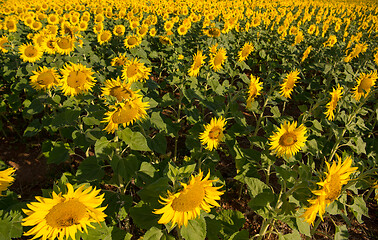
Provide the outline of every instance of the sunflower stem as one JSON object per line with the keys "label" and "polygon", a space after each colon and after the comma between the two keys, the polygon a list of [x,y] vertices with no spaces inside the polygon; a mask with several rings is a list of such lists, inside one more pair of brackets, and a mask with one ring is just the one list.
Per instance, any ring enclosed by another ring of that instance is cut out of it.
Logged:
{"label": "sunflower stem", "polygon": [[260,229],[260,231],[258,235],[258,239],[257,237],[258,240],[262,240],[268,229],[273,219],[269,219],[269,220],[264,219],[262,225]]}
{"label": "sunflower stem", "polygon": [[[181,106],[182,104],[183,94],[181,89],[179,86],[178,90],[179,88],[179,99],[177,115],[177,120],[176,118],[177,123],[180,123]],[[174,161],[175,163],[177,159],[178,145],[179,132],[175,138],[174,149]]]}
{"label": "sunflower stem", "polygon": [[254,132],[253,136],[257,136],[258,130],[259,130],[261,121],[263,117],[264,111],[267,105],[269,98],[268,96],[265,100],[262,110],[256,124],[255,132]]}

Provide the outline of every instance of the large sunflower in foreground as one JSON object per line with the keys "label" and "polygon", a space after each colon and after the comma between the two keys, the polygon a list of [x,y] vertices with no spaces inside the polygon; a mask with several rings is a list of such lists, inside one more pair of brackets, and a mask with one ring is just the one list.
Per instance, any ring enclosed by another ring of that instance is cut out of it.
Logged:
{"label": "large sunflower in foreground", "polygon": [[182,183],[183,189],[176,193],[167,192],[168,194],[167,198],[160,196],[161,201],[158,201],[165,206],[154,211],[155,214],[163,214],[158,223],[163,224],[172,223],[172,229],[177,222],[178,227],[187,226],[188,221],[196,218],[200,215],[200,211],[203,210],[208,213],[212,207],[217,207],[221,206],[216,202],[224,192],[218,190],[223,186],[217,187],[213,187],[213,183],[217,180],[209,180],[210,172],[209,172],[204,179],[201,170],[195,178],[192,174],[189,184]]}
{"label": "large sunflower in foreground", "polygon": [[19,47],[20,58],[25,62],[29,62],[33,63],[41,59],[43,55],[43,49],[38,46],[34,45],[33,45],[30,43],[26,44],[24,44]]}
{"label": "large sunflower in foreground", "polygon": [[277,132],[275,132],[269,139],[270,141],[269,145],[271,145],[270,150],[272,150],[276,155],[280,157],[285,155],[286,157],[290,157],[294,155],[304,146],[307,139],[305,135],[307,131],[305,126],[301,125],[297,128],[297,122],[294,121],[293,123],[287,122],[281,125]]}
{"label": "large sunflower in foreground", "polygon": [[262,86],[263,83],[258,80],[261,78],[257,77],[256,77],[251,74],[250,79],[251,77],[251,81],[249,87],[248,93],[248,97],[246,101],[247,105],[247,108],[250,108],[252,103],[257,96],[261,94],[260,93],[263,87]]}
{"label": "large sunflower in foreground", "polygon": [[30,237],[34,235],[33,239],[37,238],[48,239],[57,239],[61,240],[70,238],[75,239],[76,230],[88,232],[87,226],[95,228],[90,224],[96,222],[98,223],[103,221],[106,216],[103,212],[107,207],[100,207],[104,200],[103,195],[97,196],[101,190],[92,189],[92,187],[85,188],[84,184],[74,191],[72,184],[67,183],[67,193],[62,195],[61,193],[57,194],[53,191],[52,198],[36,197],[37,201],[26,205],[30,209],[22,209],[27,216],[23,221],[22,226],[33,226],[33,228],[23,234]]}
{"label": "large sunflower in foreground", "polygon": [[352,89],[354,93],[354,98],[358,101],[362,98],[360,97],[365,97],[370,93],[371,89],[375,84],[378,77],[377,75],[377,71],[372,71],[368,74],[363,73],[356,79],[357,85]]}
{"label": "large sunflower in foreground", "polygon": [[226,52],[227,53],[225,48],[219,48],[216,53],[211,55],[210,60],[210,65],[213,70],[217,72],[223,68],[222,66],[226,60],[227,58]]}
{"label": "large sunflower in foreground", "polygon": [[139,91],[133,91],[131,88],[131,83],[127,83],[123,81],[121,81],[118,76],[116,80],[112,79],[108,80],[105,81],[105,87],[102,88],[102,95],[109,95],[114,97],[120,102],[124,100],[127,100],[132,99],[136,97],[140,97],[142,96],[136,93]]}
{"label": "large sunflower in foreground", "polygon": [[140,120],[146,117],[147,113],[146,111],[149,106],[149,102],[142,102],[142,97],[136,97],[136,98],[128,100],[124,102],[118,103],[114,106],[111,106],[112,110],[105,113],[105,117],[106,116],[102,122],[109,124],[103,129],[109,133],[114,133],[118,129],[118,125],[122,124],[124,128],[125,127],[132,124],[136,121]]}
{"label": "large sunflower in foreground", "polygon": [[55,49],[57,53],[64,55],[68,55],[72,52],[74,51],[75,47],[74,42],[75,42],[73,38],[69,36],[62,36],[64,37],[59,37],[55,42]]}
{"label": "large sunflower in foreground", "polygon": [[197,76],[201,67],[205,62],[206,56],[204,56],[202,50],[197,50],[197,52],[193,57],[193,63],[191,67],[188,71],[189,76]]}
{"label": "large sunflower in foreground", "polygon": [[342,87],[338,84],[337,88],[334,88],[332,92],[330,93],[331,95],[331,100],[328,104],[327,102],[327,111],[325,112],[326,116],[329,121],[333,121],[334,119],[334,111],[336,110],[337,104],[340,99],[342,95],[342,93],[343,87]]}
{"label": "large sunflower in foreground", "polygon": [[205,125],[205,130],[204,132],[200,134],[199,138],[201,141],[202,145],[207,145],[206,148],[207,149],[211,151],[219,146],[220,142],[223,141],[224,136],[223,132],[225,129],[226,122],[227,123],[223,117],[219,117],[221,118],[212,118],[210,122],[210,124]]}
{"label": "large sunflower in foreground", "polygon": [[128,59],[125,53],[124,54],[120,54],[119,56],[113,58],[111,62],[111,66],[124,66],[128,60]]}
{"label": "large sunflower in foreground", "polygon": [[16,170],[13,168],[9,168],[2,171],[0,171],[0,196],[2,196],[2,192],[8,189],[9,186],[13,183],[14,179],[13,175]]}
{"label": "large sunflower in foreground", "polygon": [[94,73],[91,69],[81,64],[75,64],[70,62],[68,65],[68,62],[61,71],[62,75],[62,79],[60,84],[62,88],[64,95],[69,96],[67,95],[73,96],[81,93],[90,91],[95,84],[96,79],[92,76]]}
{"label": "large sunflower in foreground", "polygon": [[298,70],[294,70],[289,73],[284,80],[285,81],[281,84],[281,90],[280,92],[281,96],[291,99],[291,94],[297,80],[300,79]]}
{"label": "large sunflower in foreground", "polygon": [[356,167],[351,167],[352,163],[352,160],[350,156],[347,156],[343,162],[341,158],[336,155],[338,159],[338,163],[334,162],[331,166],[330,163],[326,162],[327,167],[326,178],[322,181],[317,183],[322,189],[312,191],[317,197],[308,201],[311,205],[302,216],[309,224],[313,224],[317,214],[317,212],[323,221],[323,215],[327,206],[334,201],[340,196],[342,190],[342,186],[348,183],[350,179],[350,175],[358,168]]}
{"label": "large sunflower in foreground", "polygon": [[43,67],[39,67],[39,71],[33,71],[34,75],[30,77],[30,83],[33,88],[37,90],[43,90],[50,89],[54,87],[59,84],[60,80],[60,78],[55,68],[48,68],[44,66]]}

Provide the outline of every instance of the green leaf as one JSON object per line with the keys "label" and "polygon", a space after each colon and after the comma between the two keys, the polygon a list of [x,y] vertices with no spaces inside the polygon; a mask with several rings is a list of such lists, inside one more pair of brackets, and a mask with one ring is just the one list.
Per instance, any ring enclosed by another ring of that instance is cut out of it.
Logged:
{"label": "green leaf", "polygon": [[49,155],[47,163],[50,164],[52,163],[59,164],[69,159],[69,152],[64,143],[62,142],[56,142],[49,153]]}
{"label": "green leaf", "polygon": [[310,228],[310,224],[309,224],[303,220],[305,219],[304,218],[297,216],[296,219],[296,223],[298,227],[299,232],[309,237],[311,237]]}
{"label": "green leaf", "polygon": [[359,196],[356,196],[353,198],[354,202],[351,206],[349,206],[353,211],[354,214],[359,223],[363,223],[362,217],[363,215],[369,218],[368,209],[364,200],[363,197]]}
{"label": "green leaf", "polygon": [[165,195],[169,185],[168,183],[169,181],[168,177],[164,177],[160,178],[154,182],[144,187],[142,190],[138,191],[138,194],[144,202],[148,203],[152,206],[157,208],[161,206],[160,202],[159,204],[158,202],[160,194],[161,195]]}
{"label": "green leaf", "polygon": [[88,234],[87,234],[84,232],[82,233],[78,231],[76,235],[75,239],[92,240],[99,240],[97,239],[106,240],[112,240],[112,229],[114,228],[106,226],[105,222],[100,222],[102,223],[90,223],[95,227],[94,229],[89,227],[88,230]]}
{"label": "green leaf", "polygon": [[155,227],[153,227],[149,229],[145,234],[143,238],[143,240],[160,240],[162,238],[163,234],[162,230]]}
{"label": "green leaf", "polygon": [[158,153],[164,154],[166,153],[167,145],[167,141],[165,135],[162,133],[158,133],[153,137],[155,138],[149,139],[148,144],[149,148],[154,151]]}
{"label": "green leaf", "polygon": [[117,240],[131,240],[132,236],[131,234],[117,227],[113,227],[113,229],[111,235],[112,239]]}
{"label": "green leaf", "polygon": [[162,131],[163,131],[167,132],[167,128],[166,124],[162,118],[160,114],[160,112],[153,112],[151,115],[150,120],[151,124],[158,129]]}
{"label": "green leaf", "polygon": [[10,240],[13,238],[19,238],[21,237],[23,232],[23,228],[21,224],[21,221],[23,217],[20,212],[15,212],[11,211],[3,214],[3,211],[0,211],[0,215],[4,215],[0,218],[0,239],[5,240]]}
{"label": "green leaf", "polygon": [[40,99],[36,98],[38,99],[34,99],[29,106],[24,109],[23,113],[27,116],[29,116],[40,113],[41,112],[44,110],[44,106],[41,102]]}
{"label": "green leaf", "polygon": [[132,150],[143,151],[150,151],[152,150],[148,147],[147,140],[143,135],[142,133],[138,132],[133,132],[130,128],[126,128],[126,129],[117,132],[118,135],[120,139],[122,139],[125,143],[129,145],[129,146]]}
{"label": "green leaf", "polygon": [[130,209],[130,215],[137,226],[143,229],[149,229],[153,227],[159,227],[158,221],[160,217],[159,215],[153,213],[153,209],[146,204],[142,201],[141,200],[138,204],[131,208]]}
{"label": "green leaf", "polygon": [[34,119],[28,126],[25,130],[23,136],[26,137],[31,137],[35,135],[41,131],[43,126],[42,125],[38,119]]}
{"label": "green leaf", "polygon": [[123,158],[117,155],[113,156],[113,158],[111,162],[111,166],[114,172],[122,177],[123,177],[124,181],[127,182],[131,180],[131,178],[135,176],[137,171],[139,170],[141,163],[139,159],[134,155],[130,153],[127,157]]}
{"label": "green leaf", "polygon": [[293,229],[292,233],[283,235],[281,233],[279,236],[279,240],[300,240],[302,239],[300,234],[297,230]]}
{"label": "green leaf", "polygon": [[93,117],[83,117],[82,119],[85,124],[89,126],[98,125],[100,125],[100,120],[97,119]]}
{"label": "green leaf", "polygon": [[245,222],[245,220],[244,216],[241,212],[228,209],[227,210],[223,210],[219,212],[217,217],[215,219],[220,220],[223,226],[224,233],[231,235],[237,231],[242,227]]}
{"label": "green leaf", "polygon": [[349,235],[348,230],[346,225],[342,225],[340,226],[336,226],[335,233],[335,238],[333,239],[338,240],[345,240],[349,239]]}
{"label": "green leaf", "polygon": [[206,222],[203,216],[199,216],[201,217],[191,220],[189,220],[187,226],[182,226],[180,230],[181,232],[182,237],[186,240],[204,240],[206,236]]}
{"label": "green leaf", "polygon": [[103,169],[102,169],[98,163],[97,158],[93,156],[87,158],[82,162],[81,162],[76,173],[76,178],[77,176],[78,180],[84,182],[97,180],[101,180],[105,174]]}
{"label": "green leaf", "polygon": [[278,118],[282,115],[281,114],[279,108],[276,106],[271,107],[271,110],[270,110],[273,115],[273,117]]}
{"label": "green leaf", "polygon": [[265,183],[260,180],[256,178],[250,177],[245,177],[245,179],[244,180],[247,185],[247,187],[251,196],[254,197],[263,192],[265,188],[266,189],[270,189]]}
{"label": "green leaf", "polygon": [[94,148],[96,157],[100,157],[104,155],[106,155],[106,153],[105,149],[109,146],[109,142],[106,137],[101,137],[100,139],[96,141],[95,146]]}
{"label": "green leaf", "polygon": [[244,230],[234,233],[229,239],[230,240],[249,240],[249,235],[248,231],[244,229]]}

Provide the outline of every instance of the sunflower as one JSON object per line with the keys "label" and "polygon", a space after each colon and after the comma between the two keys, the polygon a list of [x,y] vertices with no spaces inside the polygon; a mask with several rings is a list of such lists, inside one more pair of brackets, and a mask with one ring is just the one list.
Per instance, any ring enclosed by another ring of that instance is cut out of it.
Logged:
{"label": "sunflower", "polygon": [[2,192],[7,190],[9,186],[13,183],[14,179],[13,175],[16,170],[17,169],[12,168],[8,168],[8,169],[1,171],[0,172],[0,196],[4,196],[2,194]]}
{"label": "sunflower", "polygon": [[4,30],[6,30],[10,32],[10,33],[18,31],[17,30],[17,23],[18,23],[17,19],[16,19],[12,17],[5,19],[4,21]]}
{"label": "sunflower", "polygon": [[75,47],[74,43],[74,39],[69,36],[64,36],[56,39],[55,45],[55,49],[57,53],[64,55],[69,55],[73,50],[74,52]]}
{"label": "sunflower", "polygon": [[128,57],[127,59],[126,54],[121,54],[117,57],[114,57],[111,62],[111,66],[124,66],[128,60]]}
{"label": "sunflower", "polygon": [[54,25],[59,24],[59,16],[56,14],[49,14],[49,16],[47,18],[48,23]]}
{"label": "sunflower", "polygon": [[326,116],[329,121],[333,121],[334,119],[334,111],[336,110],[337,104],[341,97],[342,93],[343,87],[342,87],[338,84],[337,88],[334,88],[332,92],[330,93],[331,95],[331,100],[327,105],[327,111],[325,112]]}
{"label": "sunflower", "polygon": [[303,54],[301,61],[302,62],[307,58],[312,49],[312,46],[311,46],[307,47],[307,48]]}
{"label": "sunflower", "polygon": [[250,42],[246,42],[243,46],[241,50],[238,53],[238,61],[241,62],[247,59],[250,54],[254,49],[254,47],[252,43]]}
{"label": "sunflower", "polygon": [[206,31],[207,36],[215,38],[219,37],[221,34],[221,33],[220,29],[219,29],[215,27],[211,28]]}
{"label": "sunflower", "polygon": [[97,34],[104,30],[104,27],[103,23],[99,23],[99,24],[94,25],[93,30],[93,32]]}
{"label": "sunflower", "polygon": [[113,34],[116,36],[123,36],[125,32],[125,26],[123,25],[117,25],[115,26],[114,26],[113,30]]}
{"label": "sunflower", "polygon": [[200,68],[205,62],[206,56],[204,55],[203,54],[202,50],[197,50],[197,52],[193,57],[193,63],[191,67],[188,71],[189,76],[197,76],[199,73]]}
{"label": "sunflower", "polygon": [[263,87],[262,86],[263,83],[258,80],[261,78],[257,77],[254,77],[252,74],[250,77],[251,79],[249,87],[248,96],[247,101],[246,99],[247,104],[247,108],[251,108],[251,105],[254,100],[260,93]]}
{"label": "sunflower", "polygon": [[151,69],[144,66],[144,63],[139,62],[139,60],[135,58],[132,60],[127,60],[127,61],[123,68],[122,73],[122,77],[123,79],[129,81],[127,82],[143,81],[147,79],[150,74],[151,70]]}
{"label": "sunflower", "polygon": [[150,36],[152,37],[156,36],[156,32],[157,34],[156,28],[151,28],[149,32]]}
{"label": "sunflower", "polygon": [[167,32],[171,31],[174,25],[174,22],[170,21],[166,21],[164,24],[164,28],[166,32]]}
{"label": "sunflower", "polygon": [[281,92],[280,90],[281,96],[291,99],[291,94],[297,80],[300,79],[298,70],[294,70],[289,73],[284,80],[284,81],[281,85],[280,83],[281,88]]}
{"label": "sunflower", "polygon": [[25,62],[29,62],[33,63],[41,59],[43,55],[43,49],[38,46],[33,45],[30,43],[26,44],[22,44],[19,48],[19,53],[21,54],[20,58]]}
{"label": "sunflower", "polygon": [[142,102],[142,98],[139,96],[135,97],[135,98],[127,100],[124,102],[117,103],[115,106],[111,106],[111,110],[105,113],[106,116],[102,122],[109,124],[103,129],[109,133],[114,133],[118,129],[118,125],[121,124],[125,127],[132,124],[137,121],[141,120],[147,116],[147,110],[149,106],[149,102]]}
{"label": "sunflower", "polygon": [[188,27],[187,29],[186,25],[182,24],[183,25],[180,25],[177,29],[178,34],[181,35],[185,35],[188,31]]}
{"label": "sunflower", "polygon": [[4,53],[6,53],[9,51],[5,48],[9,46],[10,45],[6,43],[9,43],[8,38],[7,36],[3,36],[1,37],[0,38],[0,51]]}
{"label": "sunflower", "polygon": [[297,127],[297,122],[294,121],[293,123],[286,122],[280,125],[280,127],[277,132],[273,133],[273,135],[269,138],[270,142],[269,145],[271,145],[270,150],[272,150],[277,156],[281,157],[285,155],[286,157],[290,157],[294,155],[305,145],[305,141],[307,140],[307,136],[305,136],[307,129],[303,124]]}
{"label": "sunflower", "polygon": [[323,46],[326,47],[327,47],[327,46],[332,48],[337,42],[337,37],[335,35],[331,35],[327,41],[323,43]]}
{"label": "sunflower", "polygon": [[166,36],[160,36],[159,39],[160,43],[162,43],[164,45],[171,45],[173,44],[170,38]]}
{"label": "sunflower", "polygon": [[211,55],[210,60],[210,65],[212,69],[216,72],[223,68],[222,67],[222,66],[227,58],[226,54],[226,50],[223,48],[219,48],[216,53]]}
{"label": "sunflower", "polygon": [[128,83],[122,82],[118,76],[116,80],[112,79],[108,80],[105,81],[105,87],[102,88],[102,95],[109,95],[114,97],[120,102],[124,100],[128,100],[132,99],[136,97],[142,97],[138,94],[136,93],[139,91],[133,91],[131,88],[131,83]]}
{"label": "sunflower", "polygon": [[42,27],[42,23],[38,21],[34,21],[30,26],[31,29],[35,31],[39,31]]}
{"label": "sunflower", "polygon": [[129,48],[133,48],[141,44],[141,40],[138,36],[132,35],[131,36],[127,36],[125,40],[124,41],[124,45],[125,47],[131,49]]}
{"label": "sunflower", "polygon": [[220,200],[220,196],[224,193],[218,190],[224,186],[213,187],[213,183],[217,180],[209,180],[210,172],[203,179],[203,174],[201,170],[197,176],[192,175],[188,184],[182,183],[183,189],[176,193],[171,193],[168,189],[167,194],[169,195],[165,198],[160,196],[161,201],[158,201],[165,206],[159,209],[155,209],[154,214],[163,214],[158,222],[160,224],[166,224],[170,222],[172,223],[172,229],[177,222],[178,227],[187,226],[189,220],[195,219],[200,215],[200,211],[210,212],[211,208],[220,206],[215,200]]}
{"label": "sunflower", "polygon": [[142,24],[142,26],[137,29],[137,35],[142,38],[147,34],[149,29],[148,25]]}
{"label": "sunflower", "polygon": [[365,97],[370,93],[371,89],[375,84],[376,81],[378,77],[377,75],[377,71],[372,71],[368,74],[363,73],[356,79],[357,85],[352,89],[354,92],[354,99],[355,97],[356,101],[359,101],[361,97]]}
{"label": "sunflower", "polygon": [[30,77],[30,83],[33,88],[37,90],[43,90],[50,89],[58,85],[60,81],[60,78],[55,68],[48,68],[44,66],[43,67],[39,67],[39,71],[33,71],[34,75]]}
{"label": "sunflower", "polygon": [[224,136],[223,132],[225,129],[226,122],[227,123],[223,117],[219,117],[221,118],[212,118],[210,122],[211,123],[204,126],[205,130],[204,132],[200,134],[199,138],[201,141],[202,145],[207,145],[206,148],[207,149],[211,151],[217,148],[221,141],[223,141]]}
{"label": "sunflower", "polygon": [[95,79],[92,75],[94,74],[91,69],[81,64],[75,64],[70,62],[68,65],[68,62],[61,71],[62,75],[62,79],[60,85],[62,88],[64,95],[69,96],[67,95],[74,96],[83,92],[89,91],[95,84]]}
{"label": "sunflower", "polygon": [[357,167],[351,167],[352,163],[352,160],[350,156],[347,156],[343,162],[341,158],[336,155],[338,159],[338,163],[334,162],[330,166],[330,163],[326,162],[327,167],[326,178],[325,180],[317,183],[322,189],[312,191],[317,197],[308,201],[311,205],[302,216],[308,224],[313,224],[317,214],[318,212],[320,217],[323,221],[323,215],[325,212],[325,208],[339,197],[342,191],[342,186],[346,184],[350,181],[350,175],[357,170]]}
{"label": "sunflower", "polygon": [[23,212],[28,216],[22,220],[22,226],[34,226],[23,235],[30,236],[34,235],[33,239],[37,238],[48,239],[54,239],[58,238],[60,240],[71,238],[76,240],[75,235],[78,229],[80,232],[87,231],[87,226],[94,228],[91,224],[96,222],[98,223],[104,221],[106,216],[103,212],[107,207],[100,207],[104,200],[103,195],[98,196],[100,191],[95,188],[82,186],[75,190],[74,190],[72,184],[66,183],[67,193],[62,195],[62,193],[57,194],[53,191],[52,198],[36,197],[37,201],[26,205],[30,209],[23,209]]}
{"label": "sunflower", "polygon": [[41,46],[44,51],[45,52],[49,54],[55,54],[56,50],[55,48],[56,44],[56,37],[53,35],[46,35],[42,43],[41,42]]}
{"label": "sunflower", "polygon": [[102,45],[106,43],[109,42],[112,36],[111,32],[107,30],[101,32],[97,35],[97,39],[101,46]]}

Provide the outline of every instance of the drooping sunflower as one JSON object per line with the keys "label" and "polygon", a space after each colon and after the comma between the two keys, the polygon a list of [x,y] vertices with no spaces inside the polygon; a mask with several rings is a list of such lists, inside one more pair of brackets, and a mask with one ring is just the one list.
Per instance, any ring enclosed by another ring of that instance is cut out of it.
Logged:
{"label": "drooping sunflower", "polygon": [[8,46],[7,42],[8,44],[8,38],[7,36],[4,36],[0,37],[0,50],[2,53],[6,53],[8,52],[7,48]]}
{"label": "drooping sunflower", "polygon": [[305,212],[302,216],[308,224],[313,224],[318,212],[320,217],[323,221],[323,215],[325,212],[325,208],[339,197],[342,191],[342,186],[346,184],[350,181],[350,175],[356,171],[358,167],[351,167],[352,163],[352,158],[348,155],[342,163],[342,158],[336,155],[338,159],[338,163],[334,162],[330,166],[330,163],[326,162],[327,167],[326,178],[322,181],[317,183],[322,189],[312,191],[317,197],[308,201],[311,204],[309,208],[307,208]]}
{"label": "drooping sunflower", "polygon": [[101,32],[97,35],[97,39],[101,46],[102,45],[106,43],[109,42],[112,36],[111,32],[107,30]]}
{"label": "drooping sunflower", "polygon": [[293,70],[295,71],[292,71],[288,74],[287,75],[282,84],[280,84],[281,88],[280,95],[281,93],[281,96],[291,99],[291,94],[297,80],[300,79],[298,70]]}
{"label": "drooping sunflower", "polygon": [[101,207],[101,205],[104,200],[104,194],[97,196],[101,192],[95,188],[82,186],[75,190],[71,184],[67,183],[67,193],[62,195],[62,193],[57,194],[53,191],[52,198],[36,197],[36,201],[26,205],[30,209],[23,209],[23,212],[28,216],[22,220],[22,226],[34,226],[30,230],[23,234],[27,236],[34,236],[33,239],[37,238],[48,239],[57,239],[61,240],[70,238],[75,239],[75,235],[78,229],[80,232],[87,231],[87,226],[94,228],[91,224],[96,222],[98,223],[104,221],[106,216],[104,211],[107,207]]}
{"label": "drooping sunflower", "polygon": [[198,76],[199,72],[199,71],[201,67],[205,62],[206,56],[204,55],[202,50],[197,50],[197,52],[193,57],[193,63],[188,71],[189,76]]}
{"label": "drooping sunflower", "polygon": [[68,55],[72,52],[74,51],[75,47],[74,43],[74,39],[72,37],[68,36],[62,36],[64,37],[59,37],[55,42],[55,48],[57,53],[64,55]]}
{"label": "drooping sunflower", "polygon": [[161,44],[162,43],[164,45],[171,45],[173,44],[171,39],[169,37],[165,36],[159,36],[159,40]]}
{"label": "drooping sunflower", "polygon": [[250,42],[246,42],[243,46],[241,50],[238,53],[238,61],[241,62],[247,59],[250,54],[254,49],[254,47],[252,43]]}
{"label": "drooping sunflower", "polygon": [[205,130],[204,132],[200,134],[199,138],[201,141],[202,145],[206,145],[206,149],[210,150],[211,151],[214,149],[218,148],[219,145],[221,141],[223,141],[224,136],[223,131],[224,133],[226,123],[225,119],[221,116],[219,119],[215,118],[215,117],[211,119],[210,124],[205,125]]}
{"label": "drooping sunflower", "polygon": [[44,66],[43,67],[39,67],[39,71],[33,71],[34,75],[30,77],[30,83],[33,88],[37,90],[43,90],[50,89],[58,85],[60,81],[60,78],[55,68],[48,68]]}
{"label": "drooping sunflower", "polygon": [[7,190],[9,186],[13,183],[14,179],[13,173],[17,170],[13,168],[9,168],[2,171],[0,171],[0,196],[2,196],[2,192]]}
{"label": "drooping sunflower", "polygon": [[30,62],[32,63],[37,61],[41,59],[43,55],[43,48],[42,50],[39,46],[33,45],[30,43],[26,44],[22,44],[19,48],[19,53],[21,54],[20,58],[25,62]]}
{"label": "drooping sunflower", "polygon": [[111,62],[111,66],[124,66],[126,63],[128,59],[126,56],[126,54],[121,54],[117,57],[114,57]]}
{"label": "drooping sunflower", "polygon": [[60,85],[65,96],[74,96],[78,94],[90,91],[95,84],[96,79],[92,76],[94,73],[91,69],[81,64],[75,64],[70,62],[65,65],[63,69],[61,69],[62,77]]}
{"label": "drooping sunflower", "polygon": [[112,79],[108,80],[105,81],[105,87],[102,88],[102,95],[109,95],[114,97],[120,102],[124,100],[128,100],[132,99],[136,97],[141,97],[141,95],[137,94],[140,91],[133,91],[131,88],[131,83],[127,83],[123,81],[122,82],[118,76],[116,80]]}
{"label": "drooping sunflower", "polygon": [[212,69],[216,72],[222,69],[222,66],[226,60],[227,59],[226,50],[225,48],[219,48],[216,53],[211,55],[210,60],[210,65]]}
{"label": "drooping sunflower", "polygon": [[129,81],[127,82],[144,81],[149,77],[151,70],[152,69],[148,68],[136,58],[135,58],[131,60],[127,60],[127,61],[123,68],[122,73],[122,77],[123,79]]}
{"label": "drooping sunflower", "polygon": [[129,37],[128,35],[124,41],[124,45],[125,47],[131,49],[129,48],[133,48],[141,44],[141,38],[138,38],[140,37],[134,35],[130,35]]}
{"label": "drooping sunflower", "polygon": [[327,102],[327,111],[325,112],[326,116],[329,121],[333,121],[334,119],[334,111],[336,110],[337,104],[340,99],[342,95],[342,93],[343,87],[338,84],[337,88],[334,88],[332,92],[330,93],[331,95],[331,100],[328,104]]}
{"label": "drooping sunflower", "polygon": [[221,32],[219,28],[214,27],[209,29],[206,32],[207,36],[215,38],[219,37],[221,34]]}
{"label": "drooping sunflower", "polygon": [[125,26],[123,25],[117,25],[115,26],[114,26],[113,30],[113,34],[116,36],[123,36],[125,32]]}
{"label": "drooping sunflower", "polygon": [[270,150],[272,150],[276,155],[280,157],[284,156],[289,157],[293,156],[304,146],[307,139],[306,133],[307,131],[306,127],[302,123],[298,128],[296,120],[292,123],[288,122],[281,124],[277,132],[273,133],[273,135],[269,137],[270,142],[269,145],[271,145]]}
{"label": "drooping sunflower", "polygon": [[108,123],[104,130],[110,133],[114,133],[118,129],[118,125],[123,125],[123,127],[130,125],[139,120],[144,119],[147,115],[146,111],[149,106],[149,102],[142,102],[142,97],[135,97],[134,99],[130,99],[123,102],[118,103],[114,106],[111,106],[111,110],[105,113],[106,116],[102,122]]}
{"label": "drooping sunflower", "polygon": [[213,184],[217,180],[209,180],[210,172],[203,179],[203,174],[201,170],[197,176],[192,175],[188,184],[182,183],[181,184],[184,188],[176,193],[172,193],[168,190],[167,192],[168,196],[164,197],[160,196],[161,202],[159,202],[165,206],[159,209],[155,209],[154,214],[163,214],[158,222],[160,224],[166,224],[170,222],[172,223],[172,229],[177,222],[179,229],[182,225],[187,226],[189,220],[195,219],[200,215],[200,211],[210,212],[211,208],[220,206],[217,202],[223,194],[223,191],[218,190],[224,186],[214,187]]}
{"label": "drooping sunflower", "polygon": [[356,79],[357,85],[352,89],[354,92],[354,98],[358,101],[362,98],[360,97],[365,97],[370,93],[371,89],[375,84],[378,77],[377,75],[377,71],[372,71],[368,74],[363,73]]}
{"label": "drooping sunflower", "polygon": [[251,105],[254,100],[260,93],[263,87],[262,86],[263,82],[259,82],[260,77],[256,77],[251,74],[250,79],[251,80],[250,83],[248,93],[248,97],[246,101],[247,105],[247,108],[251,108]]}
{"label": "drooping sunflower", "polygon": [[324,47],[328,47],[327,46],[331,48],[337,43],[337,37],[335,35],[331,35],[327,41],[323,43]]}
{"label": "drooping sunflower", "polygon": [[301,61],[302,62],[307,58],[312,49],[312,46],[311,46],[307,47],[307,48],[303,54]]}

